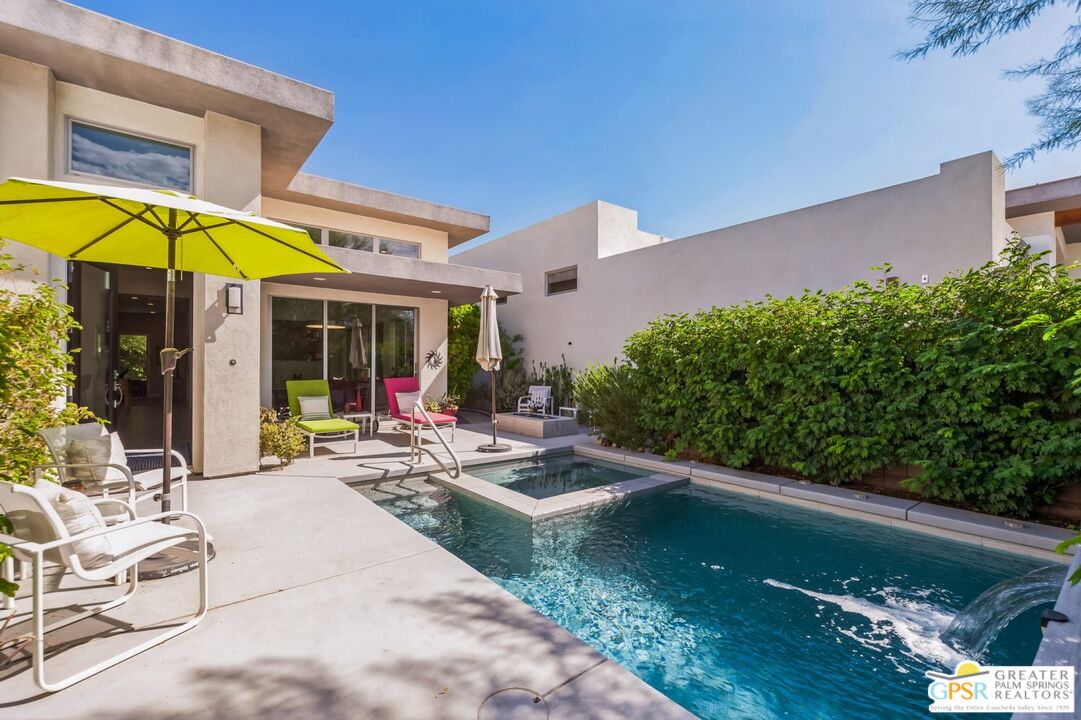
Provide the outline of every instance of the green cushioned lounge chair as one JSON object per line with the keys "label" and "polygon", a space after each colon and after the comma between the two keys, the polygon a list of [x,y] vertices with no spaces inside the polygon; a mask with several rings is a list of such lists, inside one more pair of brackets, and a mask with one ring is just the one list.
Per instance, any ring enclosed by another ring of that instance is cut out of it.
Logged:
{"label": "green cushioned lounge chair", "polygon": [[[335,440],[352,435],[354,442],[354,454],[357,453],[359,437],[359,424],[333,416],[328,380],[291,380],[286,382],[286,387],[291,416],[299,418],[298,426],[308,438],[309,446],[309,457],[314,456],[315,441],[317,437],[327,440]],[[325,397],[325,412],[303,414],[301,411],[300,397]]]}

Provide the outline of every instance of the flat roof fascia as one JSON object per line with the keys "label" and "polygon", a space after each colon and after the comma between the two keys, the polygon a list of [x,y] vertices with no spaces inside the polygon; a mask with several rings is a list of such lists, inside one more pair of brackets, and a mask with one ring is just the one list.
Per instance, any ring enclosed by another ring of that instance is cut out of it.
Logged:
{"label": "flat roof fascia", "polygon": [[516,273],[477,267],[434,262],[324,245],[323,251],[342,266],[350,270],[350,274],[310,274],[282,276],[267,278],[268,282],[332,289],[360,291],[383,294],[448,300],[452,306],[477,302],[485,286],[491,285],[500,297],[521,294],[523,287],[522,276]]}
{"label": "flat roof fascia", "polygon": [[1081,207],[1081,176],[1077,176],[1010,190],[1006,191],[1006,217],[1011,218],[1040,213],[1075,209]]}
{"label": "flat roof fascia", "polygon": [[413,225],[446,231],[450,248],[486,233],[490,227],[490,218],[486,215],[397,194],[305,173],[298,173],[283,191],[265,193],[268,197]]}
{"label": "flat roof fascia", "polygon": [[334,122],[334,93],[190,44],[57,0],[3,0],[0,4],[0,53],[49,67],[57,79],[202,117],[208,110],[262,126],[263,139],[263,188],[285,188]]}

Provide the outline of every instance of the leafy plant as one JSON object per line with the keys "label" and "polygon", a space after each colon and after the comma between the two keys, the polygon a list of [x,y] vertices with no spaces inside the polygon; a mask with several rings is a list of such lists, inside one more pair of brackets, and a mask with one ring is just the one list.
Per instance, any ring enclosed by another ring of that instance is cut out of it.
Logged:
{"label": "leafy plant", "polygon": [[561,355],[561,361],[559,365],[548,365],[544,362],[533,364],[527,385],[543,385],[552,387],[553,403],[556,409],[562,406],[571,406],[574,401],[574,370],[567,365],[565,355]]}
{"label": "leafy plant", "polygon": [[[688,452],[725,465],[771,467],[834,483],[852,482],[875,470],[901,463],[921,466],[923,472],[905,482],[912,490],[997,513],[1026,515],[1081,475],[1081,394],[1075,393],[1081,358],[1081,322],[1072,319],[1081,305],[1081,284],[1015,240],[997,262],[948,277],[935,286],[893,282],[887,265],[879,282],[860,282],[835,292],[815,292],[660,318],[628,339],[625,349],[628,365],[581,374],[574,391],[595,425],[610,441],[632,447],[647,441],[670,455]],[[628,404],[616,412],[602,412],[607,401],[596,387],[635,394],[636,410]],[[642,435],[619,440],[628,425],[640,426]]]}
{"label": "leafy plant", "polygon": [[[69,331],[78,327],[70,313],[71,308],[59,302],[53,288],[46,284],[37,284],[27,291],[20,292],[12,287],[0,286],[0,481],[30,484],[33,480],[32,467],[49,462],[47,450],[36,434],[39,429],[97,419],[88,409],[57,401],[65,396],[74,379],[70,366],[72,359],[61,344]],[[0,278],[18,269],[0,241]],[[7,583],[0,585],[0,593],[11,595],[15,587]],[[0,561],[10,553],[10,549],[0,543]],[[12,529],[6,518],[0,514],[0,528]]]}
{"label": "leafy plant", "polygon": [[923,57],[935,50],[948,50],[956,57],[974,54],[993,40],[1028,27],[1040,12],[1057,4],[1065,5],[1075,17],[1064,29],[1064,43],[1051,54],[1006,73],[1006,77],[1017,79],[1043,78],[1047,84],[1042,92],[1026,101],[1029,113],[1040,120],[1040,139],[1006,159],[1004,166],[1014,167],[1034,158],[1036,153],[1060,149],[1073,149],[1081,143],[1081,26],[1076,23],[1081,7],[1080,0],[1023,0],[910,0],[910,23],[927,28],[927,35],[923,42],[900,54],[901,59],[910,60]]}
{"label": "leafy plant", "polygon": [[476,305],[460,305],[450,309],[447,318],[447,391],[459,397],[467,397],[473,388],[473,377],[480,368],[477,364],[477,338],[480,334],[480,307]]}
{"label": "leafy plant", "polygon": [[261,407],[259,413],[260,423],[259,427],[260,457],[275,456],[279,462],[278,467],[285,467],[291,464],[295,458],[305,450],[306,440],[304,435],[298,426],[296,418],[289,417],[281,418],[279,413],[269,408]]}
{"label": "leafy plant", "polygon": [[446,393],[439,397],[429,394],[425,396],[424,407],[428,412],[442,412],[448,410],[456,410],[459,406],[459,398],[449,393]]}
{"label": "leafy plant", "polygon": [[610,365],[593,364],[574,378],[574,385],[580,414],[583,420],[597,428],[605,441],[618,446],[642,450],[648,443],[648,434],[637,420],[641,415],[640,394],[636,386],[636,370],[626,363],[614,363]]}

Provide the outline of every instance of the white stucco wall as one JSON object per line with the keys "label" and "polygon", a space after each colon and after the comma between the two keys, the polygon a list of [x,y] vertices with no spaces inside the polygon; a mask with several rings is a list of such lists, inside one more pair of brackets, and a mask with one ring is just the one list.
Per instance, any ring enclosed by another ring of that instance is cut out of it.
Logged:
{"label": "white stucco wall", "polygon": [[[995,214],[1004,206],[1004,189],[997,159],[989,152],[943,163],[937,175],[787,213],[668,242],[656,236],[636,237],[636,212],[603,202],[595,202],[453,256],[454,262],[522,273],[525,291],[499,307],[500,318],[510,331],[523,333],[526,359],[554,363],[565,353],[568,363],[578,369],[593,361],[610,361],[620,354],[625,338],[664,312],[684,312],[773,295],[786,296],[809,288],[835,289],[853,281],[877,277],[870,267],[892,262],[891,275],[917,283],[925,273],[933,283],[953,270],[985,263],[1009,232],[1009,225]],[[578,291],[545,297],[544,272],[577,264]],[[619,253],[620,245],[640,248]]]}

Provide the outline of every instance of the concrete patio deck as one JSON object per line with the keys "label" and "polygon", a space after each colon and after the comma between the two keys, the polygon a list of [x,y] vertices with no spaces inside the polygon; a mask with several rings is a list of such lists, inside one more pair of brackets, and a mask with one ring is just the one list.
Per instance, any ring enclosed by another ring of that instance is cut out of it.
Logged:
{"label": "concrete patio deck", "polygon": [[[211,565],[211,611],[196,629],[55,695],[40,695],[22,658],[0,673],[0,718],[39,719],[177,720],[184,718],[244,720],[380,718],[476,718],[483,700],[502,688],[521,687],[535,691],[554,718],[688,718],[693,716],[424,537],[409,528],[341,482],[407,474],[407,449],[390,436],[366,442],[366,448],[382,455],[358,458],[330,451],[280,472],[191,483],[191,505],[215,536],[218,557]],[[104,619],[88,620],[51,637],[50,673],[55,677],[85,666],[176,620],[194,607],[195,577],[191,574],[148,583],[130,604]],[[119,595],[116,586],[77,587],[66,577],[51,601],[64,608]],[[517,455],[538,453],[550,446],[509,437]],[[461,428],[455,446],[474,447],[482,435]],[[466,451],[466,462],[494,458]],[[520,717],[534,717],[539,708],[528,706]],[[513,710],[497,714],[503,720],[518,717]]]}

